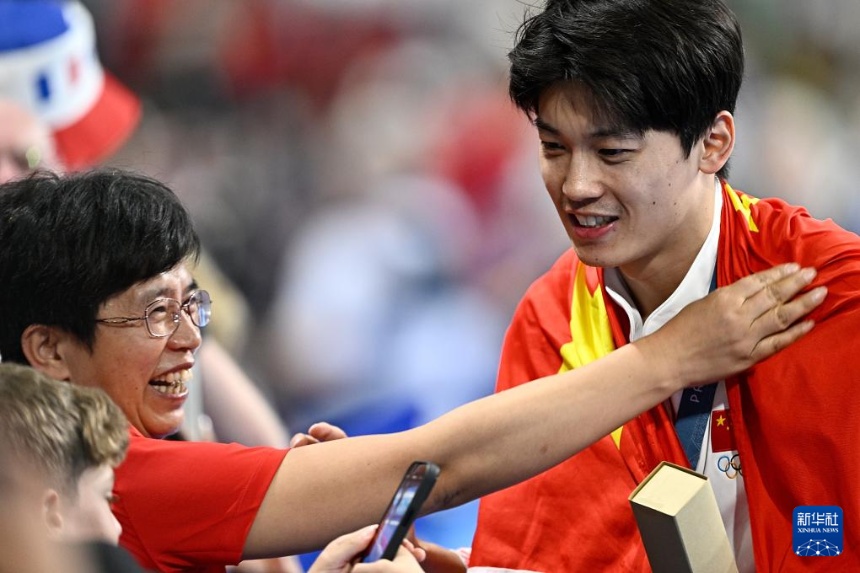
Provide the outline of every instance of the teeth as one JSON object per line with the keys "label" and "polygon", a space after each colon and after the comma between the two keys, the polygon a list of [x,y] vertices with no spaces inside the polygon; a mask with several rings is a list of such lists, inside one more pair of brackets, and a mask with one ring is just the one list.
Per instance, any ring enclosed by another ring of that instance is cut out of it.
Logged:
{"label": "teeth", "polygon": [[183,393],[187,391],[187,387],[182,383],[176,383],[178,384],[166,385],[155,384],[151,386],[158,392],[167,395],[178,395]]}
{"label": "teeth", "polygon": [[192,374],[190,369],[167,373],[162,377],[151,382],[151,386],[157,391],[166,395],[177,395],[187,392],[187,387],[185,383],[191,379]]}
{"label": "teeth", "polygon": [[596,227],[604,225],[609,223],[614,217],[600,216],[585,216],[575,215],[576,220],[581,226],[588,227]]}

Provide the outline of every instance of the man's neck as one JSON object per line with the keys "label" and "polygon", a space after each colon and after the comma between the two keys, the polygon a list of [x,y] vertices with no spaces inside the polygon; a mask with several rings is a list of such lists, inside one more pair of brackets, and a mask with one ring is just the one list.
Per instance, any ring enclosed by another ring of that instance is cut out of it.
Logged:
{"label": "man's neck", "polygon": [[671,251],[664,250],[651,259],[633,266],[619,267],[619,273],[633,298],[636,306],[644,320],[670,297],[677,289],[689,271],[706,240],[713,225],[715,203],[711,202],[702,223],[695,230],[685,237],[673,238]]}
{"label": "man's neck", "polygon": [[623,269],[619,268],[620,274],[631,294],[643,320],[667,300],[678,287],[689,270],[697,253],[701,249],[705,237],[695,246],[695,250],[687,257],[676,259],[670,266],[662,265],[657,272],[648,270],[644,272],[628,275]]}

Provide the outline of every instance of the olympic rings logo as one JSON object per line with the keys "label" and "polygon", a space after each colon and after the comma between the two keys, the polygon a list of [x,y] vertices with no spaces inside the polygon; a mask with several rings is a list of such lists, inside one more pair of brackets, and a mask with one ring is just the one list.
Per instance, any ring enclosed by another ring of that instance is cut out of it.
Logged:
{"label": "olympic rings logo", "polygon": [[728,479],[736,479],[738,475],[743,476],[740,459],[738,454],[734,454],[731,458],[727,455],[720,456],[717,461],[717,466],[718,470],[725,474]]}

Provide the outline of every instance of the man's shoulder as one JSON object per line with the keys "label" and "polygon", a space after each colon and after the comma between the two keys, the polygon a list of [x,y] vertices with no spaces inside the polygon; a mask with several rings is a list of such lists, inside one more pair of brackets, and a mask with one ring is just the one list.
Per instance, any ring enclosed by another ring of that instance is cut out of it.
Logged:
{"label": "man's shoulder", "polygon": [[823,225],[833,226],[834,230],[843,230],[829,219],[823,220],[814,218],[804,206],[792,204],[779,197],[759,197],[726,184],[725,188],[727,200],[725,205],[727,212],[737,220],[743,222],[752,232],[757,233],[770,228],[774,225],[785,225],[810,224],[814,226]]}
{"label": "man's shoulder", "polygon": [[812,216],[805,207],[791,204],[778,197],[759,198],[740,190],[735,190],[726,183],[725,188],[727,199],[724,206],[723,227],[725,239],[737,245],[747,243],[751,246],[767,250],[775,248],[781,252],[786,251],[791,252],[797,249],[814,245],[841,244],[860,244],[860,240],[855,233],[846,230],[830,219],[818,219]]}
{"label": "man's shoulder", "polygon": [[851,296],[860,277],[860,236],[842,228],[830,219],[823,220],[812,217],[805,208],[790,204],[779,198],[757,198],[726,186],[728,200],[724,210],[720,242],[720,256],[723,284],[777,264],[793,262],[819,269],[818,284],[826,284],[832,289],[828,300],[836,300],[834,287]]}

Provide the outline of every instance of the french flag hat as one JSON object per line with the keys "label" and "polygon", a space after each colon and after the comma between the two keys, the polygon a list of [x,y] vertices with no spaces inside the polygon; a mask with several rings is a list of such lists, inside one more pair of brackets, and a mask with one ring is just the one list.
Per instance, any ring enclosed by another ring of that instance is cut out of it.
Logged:
{"label": "french flag hat", "polygon": [[140,100],[102,67],[96,49],[96,38],[92,16],[80,2],[41,0],[0,0],[0,97],[14,100],[35,112],[52,130],[58,151],[67,169],[74,170],[95,165],[116,151],[133,131],[141,115]]}

